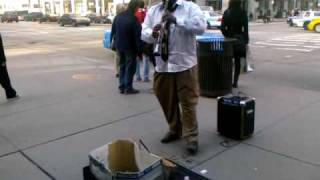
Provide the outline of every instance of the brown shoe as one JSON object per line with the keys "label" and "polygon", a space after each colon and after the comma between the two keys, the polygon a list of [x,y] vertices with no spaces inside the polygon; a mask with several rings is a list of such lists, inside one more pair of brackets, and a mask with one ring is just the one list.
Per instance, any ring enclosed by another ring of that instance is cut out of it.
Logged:
{"label": "brown shoe", "polygon": [[175,141],[179,139],[180,139],[181,136],[180,135],[176,133],[168,132],[161,140],[161,142],[165,144],[168,143]]}
{"label": "brown shoe", "polygon": [[198,142],[187,142],[186,149],[191,155],[196,155],[198,151]]}

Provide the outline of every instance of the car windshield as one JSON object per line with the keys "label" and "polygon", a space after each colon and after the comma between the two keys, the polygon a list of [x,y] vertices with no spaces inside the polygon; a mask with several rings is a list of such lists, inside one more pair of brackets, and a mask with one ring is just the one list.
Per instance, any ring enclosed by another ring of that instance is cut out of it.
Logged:
{"label": "car windshield", "polygon": [[16,15],[18,13],[14,12],[5,12],[6,15]]}
{"label": "car windshield", "polygon": [[213,12],[209,12],[209,15],[213,17],[214,16],[219,16],[219,14],[212,11]]}
{"label": "car windshield", "polygon": [[74,14],[70,14],[69,16],[72,18],[79,18],[81,16]]}
{"label": "car windshield", "polygon": [[200,9],[203,11],[212,11],[214,9],[210,6],[200,6]]}

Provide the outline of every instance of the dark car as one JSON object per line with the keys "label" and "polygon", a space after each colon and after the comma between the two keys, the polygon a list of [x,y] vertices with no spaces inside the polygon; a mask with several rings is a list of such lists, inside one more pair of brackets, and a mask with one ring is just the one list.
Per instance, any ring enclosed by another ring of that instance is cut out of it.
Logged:
{"label": "dark car", "polygon": [[17,13],[19,21],[24,21],[24,17],[28,14],[28,11],[26,10],[22,11],[17,11]]}
{"label": "dark car", "polygon": [[44,15],[43,17],[39,19],[39,23],[46,22],[58,22],[59,18],[60,17],[56,16]]}
{"label": "dark car", "polygon": [[18,12],[12,11],[8,12],[5,12],[1,18],[1,22],[11,22],[16,21],[14,22],[19,22],[18,16],[17,13]]}
{"label": "dark car", "polygon": [[95,22],[97,23],[110,24],[112,23],[112,20],[107,16],[101,16],[101,18],[99,22]]}
{"label": "dark car", "polygon": [[111,24],[111,20],[106,16],[98,16],[95,14],[89,14],[85,17],[89,18],[91,23],[95,23],[108,24],[106,23]]}
{"label": "dark car", "polygon": [[38,21],[44,16],[42,12],[32,12],[28,14],[24,17],[25,22],[26,21],[34,21],[32,22]]}
{"label": "dark car", "polygon": [[90,19],[86,17],[82,17],[74,14],[65,14],[62,16],[61,17],[59,21],[59,23],[61,26],[68,25],[73,25],[71,26],[75,27],[79,25],[84,25],[89,26],[90,24]]}
{"label": "dark car", "polygon": [[89,18],[91,23],[97,23],[95,22],[100,20],[100,17],[95,14],[89,14],[85,16],[85,17]]}

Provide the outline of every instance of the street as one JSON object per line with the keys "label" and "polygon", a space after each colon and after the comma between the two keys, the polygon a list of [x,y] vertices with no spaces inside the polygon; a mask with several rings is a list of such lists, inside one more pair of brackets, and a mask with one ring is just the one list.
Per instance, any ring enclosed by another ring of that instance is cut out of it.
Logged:
{"label": "street", "polygon": [[320,34],[306,31],[300,28],[289,27],[285,22],[276,22],[268,24],[254,23],[249,25],[251,58],[255,68],[254,72],[240,75],[239,88],[234,93],[241,92],[256,99],[255,133],[250,139],[243,141],[235,141],[222,137],[216,132],[217,114],[217,100],[212,98],[201,97],[198,106],[198,116],[200,135],[200,151],[197,156],[188,156],[184,151],[183,140],[165,146],[159,142],[161,138],[168,129],[161,109],[154,95],[150,92],[152,81],[148,83],[135,82],[134,86],[142,92],[136,95],[120,95],[117,88],[119,80],[115,77],[113,56],[112,52],[103,48],[102,42],[104,31],[110,29],[111,25],[98,25],[74,27],[62,27],[54,23],[18,22],[20,23],[0,23],[0,32],[4,42],[9,74],[13,85],[21,97],[13,101],[6,101],[4,90],[0,90],[0,180],[43,180],[47,179],[68,180],[82,180],[82,167],[88,165],[88,155],[90,151],[115,139],[123,138],[142,139],[153,153],[176,161],[196,171],[207,170],[206,177],[216,180],[320,180],[320,158],[319,154],[320,144],[320,110]]}

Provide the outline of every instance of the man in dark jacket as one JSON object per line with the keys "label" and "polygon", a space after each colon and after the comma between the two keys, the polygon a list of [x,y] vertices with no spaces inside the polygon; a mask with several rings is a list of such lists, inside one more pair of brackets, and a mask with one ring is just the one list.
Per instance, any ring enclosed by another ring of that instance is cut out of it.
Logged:
{"label": "man in dark jacket", "polygon": [[114,41],[116,50],[120,57],[120,70],[119,79],[120,83],[119,88],[121,94],[135,94],[140,92],[132,87],[133,81],[133,77],[135,73],[136,67],[136,58],[139,54],[140,57],[142,53],[142,43],[140,39],[141,31],[141,25],[137,20],[135,16],[135,12],[139,7],[141,1],[135,0],[131,0],[128,6],[128,9],[122,13],[116,16],[112,26],[111,37],[112,39],[114,35]]}
{"label": "man in dark jacket", "polygon": [[0,82],[1,86],[5,89],[7,99],[11,99],[19,97],[18,96],[16,92],[12,86],[10,81],[6,66],[6,58],[5,56],[3,44],[1,34],[0,35]]}
{"label": "man in dark jacket", "polygon": [[241,63],[240,61],[241,57],[246,57],[246,45],[247,45],[249,41],[248,28],[248,20],[247,13],[241,8],[242,0],[230,0],[228,9],[224,12],[223,16],[223,20],[221,26],[221,30],[224,36],[227,37],[232,38],[236,38],[237,40],[234,47],[234,57],[235,63],[234,74],[233,87],[236,88],[238,87],[238,81],[240,73]]}

